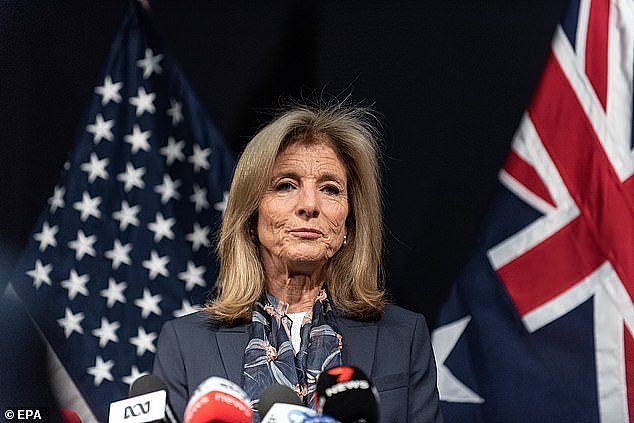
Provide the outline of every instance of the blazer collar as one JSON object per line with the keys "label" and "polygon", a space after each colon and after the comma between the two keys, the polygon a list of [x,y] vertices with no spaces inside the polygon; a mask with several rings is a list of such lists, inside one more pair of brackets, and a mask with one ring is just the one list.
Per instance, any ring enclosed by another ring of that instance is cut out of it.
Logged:
{"label": "blazer collar", "polygon": [[220,327],[216,333],[216,338],[222,361],[226,374],[227,379],[241,386],[242,386],[244,352],[248,342],[248,323],[230,327]]}
{"label": "blazer collar", "polygon": [[377,326],[376,322],[368,322],[349,319],[339,315],[337,321],[342,337],[343,346],[342,355],[342,360],[344,365],[351,365],[361,368],[370,377],[374,361],[374,357],[377,334]]}

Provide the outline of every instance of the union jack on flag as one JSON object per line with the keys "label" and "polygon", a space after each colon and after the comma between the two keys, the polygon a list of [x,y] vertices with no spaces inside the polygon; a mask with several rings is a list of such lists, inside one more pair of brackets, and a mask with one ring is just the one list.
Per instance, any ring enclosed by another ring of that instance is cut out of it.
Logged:
{"label": "union jack on flag", "polygon": [[142,373],[151,371],[158,333],[164,321],[189,312],[204,302],[217,274],[216,264],[210,249],[211,237],[222,212],[234,164],[233,157],[191,90],[181,70],[165,51],[139,6],[131,1],[131,7],[121,26],[106,66],[95,88],[76,141],[76,146],[62,172],[61,179],[34,229],[12,279],[12,285],[48,343],[53,357],[53,391],[60,396],[61,407],[75,410],[84,422],[108,421],[108,404],[127,397],[129,385]]}
{"label": "union jack on flag", "polygon": [[477,240],[476,249],[442,309],[433,340],[439,371],[439,388],[446,421],[587,421],[620,422],[634,421],[634,144],[632,131],[634,44],[634,3],[630,0],[572,0],[555,33],[541,79],[516,133],[506,164],[499,174],[499,188]]}

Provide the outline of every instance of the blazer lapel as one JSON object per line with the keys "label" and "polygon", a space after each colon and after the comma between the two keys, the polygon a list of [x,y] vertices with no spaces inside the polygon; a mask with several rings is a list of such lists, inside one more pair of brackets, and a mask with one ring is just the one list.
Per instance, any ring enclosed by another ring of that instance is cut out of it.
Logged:
{"label": "blazer lapel", "polygon": [[374,359],[375,348],[377,333],[377,324],[374,322],[365,322],[353,320],[341,317],[338,317],[337,322],[343,339],[342,360],[344,365],[351,365],[361,368],[369,376],[371,375]]}
{"label": "blazer lapel", "polygon": [[243,365],[243,359],[248,339],[247,324],[230,327],[221,327],[216,334],[216,337],[223,365],[225,369],[227,379],[241,386],[242,385]]}

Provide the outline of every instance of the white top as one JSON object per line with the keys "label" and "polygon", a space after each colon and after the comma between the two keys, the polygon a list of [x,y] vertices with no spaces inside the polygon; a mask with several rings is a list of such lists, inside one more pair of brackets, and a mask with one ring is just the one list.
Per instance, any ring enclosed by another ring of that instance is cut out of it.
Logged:
{"label": "white top", "polygon": [[301,344],[301,327],[302,321],[307,313],[308,312],[300,312],[298,313],[287,313],[287,316],[291,319],[292,323],[291,330],[291,340],[292,344],[295,354],[298,354]]}

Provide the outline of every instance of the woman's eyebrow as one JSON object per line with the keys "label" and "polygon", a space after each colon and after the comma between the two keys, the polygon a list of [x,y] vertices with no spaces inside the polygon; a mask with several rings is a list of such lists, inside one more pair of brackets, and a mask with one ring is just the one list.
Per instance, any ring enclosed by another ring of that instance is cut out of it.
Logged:
{"label": "woman's eyebrow", "polygon": [[[345,178],[335,173],[329,172],[324,172],[317,177],[317,182],[332,181],[336,182],[343,185],[345,184]],[[301,176],[297,172],[291,171],[281,171],[274,174],[271,178],[271,182],[273,183],[278,180],[286,178],[292,179],[297,181],[301,180]]]}
{"label": "woman's eyebrow", "polygon": [[272,179],[279,179],[288,178],[297,180],[301,179],[298,173],[291,171],[283,171],[274,174]]}
{"label": "woman's eyebrow", "polygon": [[318,179],[319,182],[328,181],[334,181],[339,183],[343,183],[342,177],[334,173],[328,172],[324,172],[326,173],[321,174]]}

